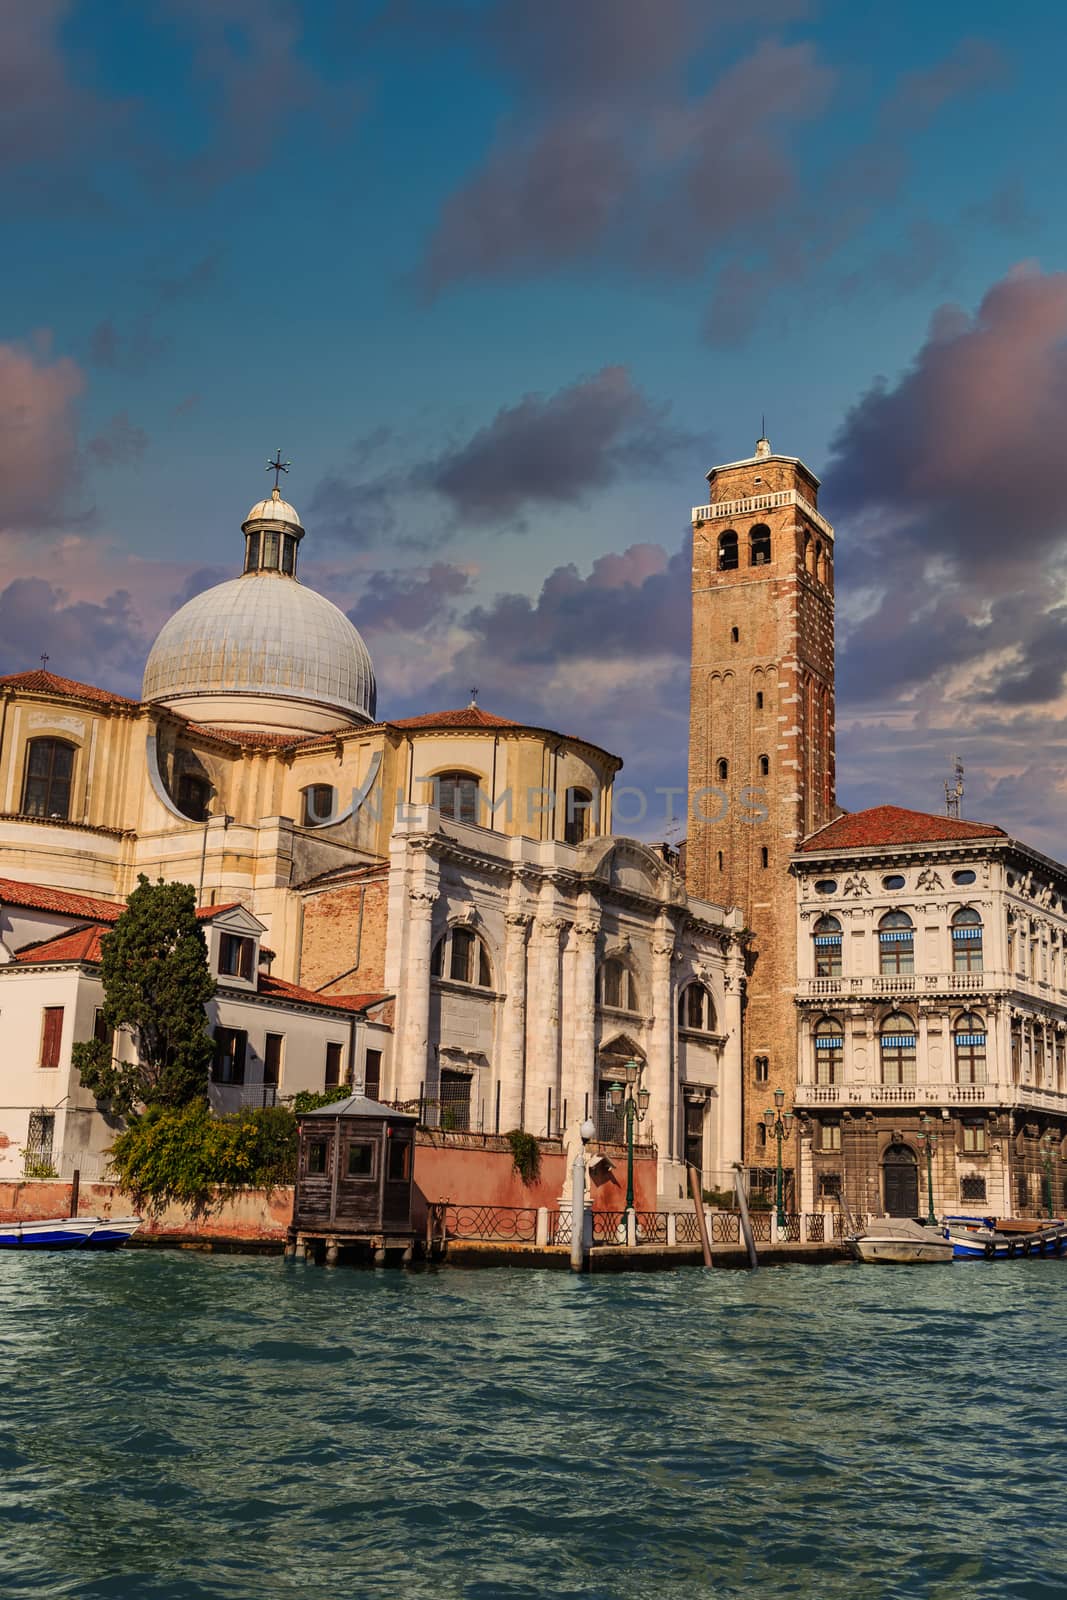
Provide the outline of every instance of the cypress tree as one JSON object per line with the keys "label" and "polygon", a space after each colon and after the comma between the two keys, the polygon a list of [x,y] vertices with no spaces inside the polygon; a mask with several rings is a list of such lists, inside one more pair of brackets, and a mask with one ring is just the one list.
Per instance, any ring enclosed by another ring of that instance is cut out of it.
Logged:
{"label": "cypress tree", "polygon": [[133,1040],[135,1061],[114,1061],[114,1045],[97,1039],[75,1044],[72,1058],[83,1085],[115,1114],[127,1115],[143,1106],[181,1107],[206,1097],[207,1071],[213,1048],[204,1008],[216,988],[208,966],[206,939],[195,914],[195,893],[190,885],[160,881],[152,883],[141,874],[124,911],[102,942],[103,1019],[106,1028]]}

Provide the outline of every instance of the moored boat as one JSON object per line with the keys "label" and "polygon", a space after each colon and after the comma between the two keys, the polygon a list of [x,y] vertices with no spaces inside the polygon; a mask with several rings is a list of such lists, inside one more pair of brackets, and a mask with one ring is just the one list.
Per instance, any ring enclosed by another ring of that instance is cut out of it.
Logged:
{"label": "moored boat", "polygon": [[849,1236],[849,1244],[857,1258],[867,1263],[900,1264],[924,1264],[951,1263],[954,1254],[952,1245],[942,1230],[905,1218],[885,1217],[872,1219],[867,1229]]}
{"label": "moored boat", "polygon": [[949,1216],[944,1219],[946,1233],[952,1244],[956,1258],[963,1259],[1003,1260],[1042,1255],[1062,1255],[1067,1249],[1067,1223],[1057,1219],[1040,1228],[1023,1231],[1016,1229],[998,1230],[995,1217]]}
{"label": "moored boat", "polygon": [[137,1217],[115,1218],[84,1217],[68,1218],[0,1223],[0,1249],[108,1249],[120,1247],[140,1228],[142,1219]]}

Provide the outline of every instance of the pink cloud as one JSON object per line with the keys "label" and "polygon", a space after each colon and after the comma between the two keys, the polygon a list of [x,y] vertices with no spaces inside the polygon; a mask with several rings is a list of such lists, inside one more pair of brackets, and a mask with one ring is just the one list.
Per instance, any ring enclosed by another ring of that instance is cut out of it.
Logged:
{"label": "pink cloud", "polygon": [[64,520],[71,491],[77,486],[80,476],[75,405],[84,388],[84,377],[77,365],[66,356],[52,360],[11,344],[0,344],[0,531],[41,528]]}

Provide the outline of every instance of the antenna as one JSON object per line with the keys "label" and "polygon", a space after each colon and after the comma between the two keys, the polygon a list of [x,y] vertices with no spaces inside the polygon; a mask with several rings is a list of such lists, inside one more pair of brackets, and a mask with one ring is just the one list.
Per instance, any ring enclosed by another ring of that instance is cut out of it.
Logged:
{"label": "antenna", "polygon": [[960,803],[964,793],[964,765],[961,757],[957,753],[954,757],[954,782],[951,786],[947,781],[945,785],[946,816],[954,820],[960,820]]}

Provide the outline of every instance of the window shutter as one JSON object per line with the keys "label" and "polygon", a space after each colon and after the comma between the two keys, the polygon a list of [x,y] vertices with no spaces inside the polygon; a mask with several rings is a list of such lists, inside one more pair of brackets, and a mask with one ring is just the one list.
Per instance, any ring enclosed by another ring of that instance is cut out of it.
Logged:
{"label": "window shutter", "polygon": [[59,1064],[64,1011],[64,1007],[46,1007],[44,1013],[41,1060],[41,1068],[58,1068]]}

